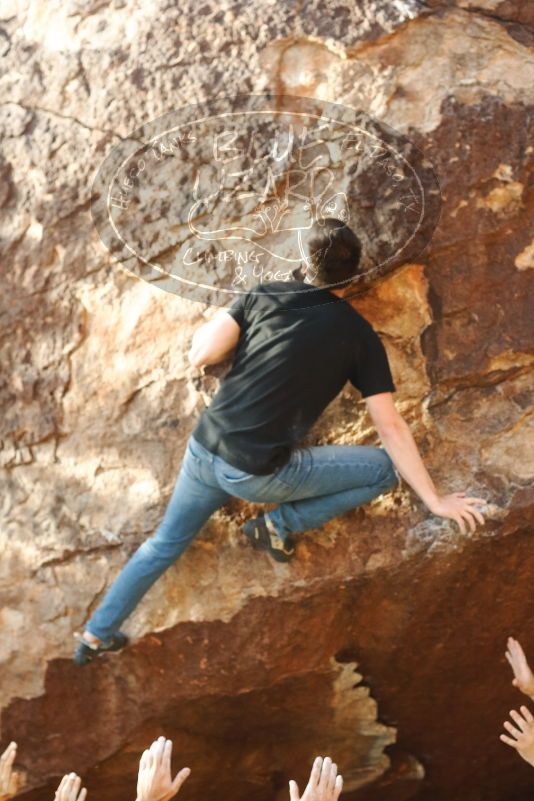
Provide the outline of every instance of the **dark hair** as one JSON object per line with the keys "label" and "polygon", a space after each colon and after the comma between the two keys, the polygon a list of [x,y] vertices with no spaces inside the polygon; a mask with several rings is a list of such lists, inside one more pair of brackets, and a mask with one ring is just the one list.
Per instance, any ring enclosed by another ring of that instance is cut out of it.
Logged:
{"label": "dark hair", "polygon": [[312,283],[317,285],[324,284],[342,286],[348,284],[350,279],[357,274],[362,249],[360,240],[352,230],[342,221],[335,218],[324,218],[315,222],[310,229],[306,241],[308,256],[311,262],[313,276]]}

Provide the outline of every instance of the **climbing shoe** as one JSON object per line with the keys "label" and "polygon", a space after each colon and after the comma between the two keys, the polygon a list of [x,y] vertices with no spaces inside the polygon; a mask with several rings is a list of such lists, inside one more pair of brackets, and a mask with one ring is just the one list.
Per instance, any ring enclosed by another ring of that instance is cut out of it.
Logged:
{"label": "climbing shoe", "polygon": [[76,664],[81,665],[89,663],[97,656],[102,653],[118,651],[125,647],[129,643],[129,638],[121,632],[117,632],[104,642],[102,642],[98,645],[90,643],[84,639],[83,635],[76,633],[74,635],[78,642],[73,659]]}
{"label": "climbing shoe", "polygon": [[269,530],[264,516],[261,515],[246,522],[242,527],[242,531],[255,549],[260,550],[267,550],[276,561],[281,562],[289,562],[295,557],[295,545],[293,540],[289,537],[283,538]]}

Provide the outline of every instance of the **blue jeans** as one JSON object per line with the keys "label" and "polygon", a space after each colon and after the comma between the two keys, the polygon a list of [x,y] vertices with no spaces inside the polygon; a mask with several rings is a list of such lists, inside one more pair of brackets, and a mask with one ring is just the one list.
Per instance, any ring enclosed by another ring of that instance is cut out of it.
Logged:
{"label": "blue jeans", "polygon": [[117,577],[87,625],[87,630],[101,640],[106,640],[134,610],[143,596],[168,567],[177,560],[212,514],[233,496],[253,502],[278,503],[277,507],[266,514],[281,536],[318,528],[331,519],[363,504],[396,486],[398,478],[393,462],[383,448],[359,445],[329,445],[295,449],[289,461],[275,472],[267,475],[253,475],[234,467],[207,449],[190,435],[176,483],[164,516],[155,533],[140,546]]}

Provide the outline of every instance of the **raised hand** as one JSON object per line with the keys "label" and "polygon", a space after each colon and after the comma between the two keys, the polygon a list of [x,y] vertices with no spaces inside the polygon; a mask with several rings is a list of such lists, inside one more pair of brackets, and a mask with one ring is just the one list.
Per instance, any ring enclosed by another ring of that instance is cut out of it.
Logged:
{"label": "raised hand", "polygon": [[512,668],[514,674],[514,678],[512,684],[528,696],[534,698],[534,675],[528,664],[524,651],[518,641],[509,636],[507,643],[507,650],[505,655]]}
{"label": "raised hand", "polygon": [[87,791],[85,788],[81,788],[81,778],[74,773],[71,773],[64,776],[54,796],[54,801],[85,801],[87,795]]}
{"label": "raised hand", "polygon": [[534,767],[534,718],[528,709],[523,705],[518,712],[514,709],[509,713],[516,725],[512,725],[509,721],[504,721],[504,726],[512,737],[503,734],[500,735],[500,740],[514,748],[525,761]]}
{"label": "raised hand", "polygon": [[290,801],[337,801],[342,790],[343,784],[342,776],[337,774],[337,765],[327,756],[323,761],[322,757],[317,757],[314,762],[311,772],[309,781],[302,797],[300,797],[298,787],[295,781],[289,781]]}
{"label": "raised hand", "polygon": [[485,505],[487,501],[483,499],[474,497],[465,497],[465,492],[454,492],[454,493],[439,497],[433,503],[427,506],[433,514],[443,517],[455,520],[459,527],[462,534],[466,534],[467,530],[464,520],[468,521],[470,528],[472,534],[475,531],[477,519],[479,523],[484,524],[484,518],[481,512],[473,506],[476,504],[481,504]]}
{"label": "raised hand", "polygon": [[13,770],[13,765],[16,757],[17,745],[15,742],[11,742],[3,753],[0,758],[0,801],[6,801],[14,795],[17,790],[16,783],[16,775]]}
{"label": "raised hand", "polygon": [[143,752],[140,762],[137,789],[137,801],[167,801],[175,795],[190,774],[190,768],[183,768],[172,781],[171,769],[172,741],[162,736],[153,742],[149,749]]}

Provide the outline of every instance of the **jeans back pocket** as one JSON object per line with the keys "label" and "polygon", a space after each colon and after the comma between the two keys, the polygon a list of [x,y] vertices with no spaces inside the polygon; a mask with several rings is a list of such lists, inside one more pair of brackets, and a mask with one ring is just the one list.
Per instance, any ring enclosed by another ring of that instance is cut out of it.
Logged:
{"label": "jeans back pocket", "polygon": [[218,457],[219,465],[218,473],[221,479],[228,483],[233,484],[243,482],[249,479],[256,478],[254,475],[235,467]]}

